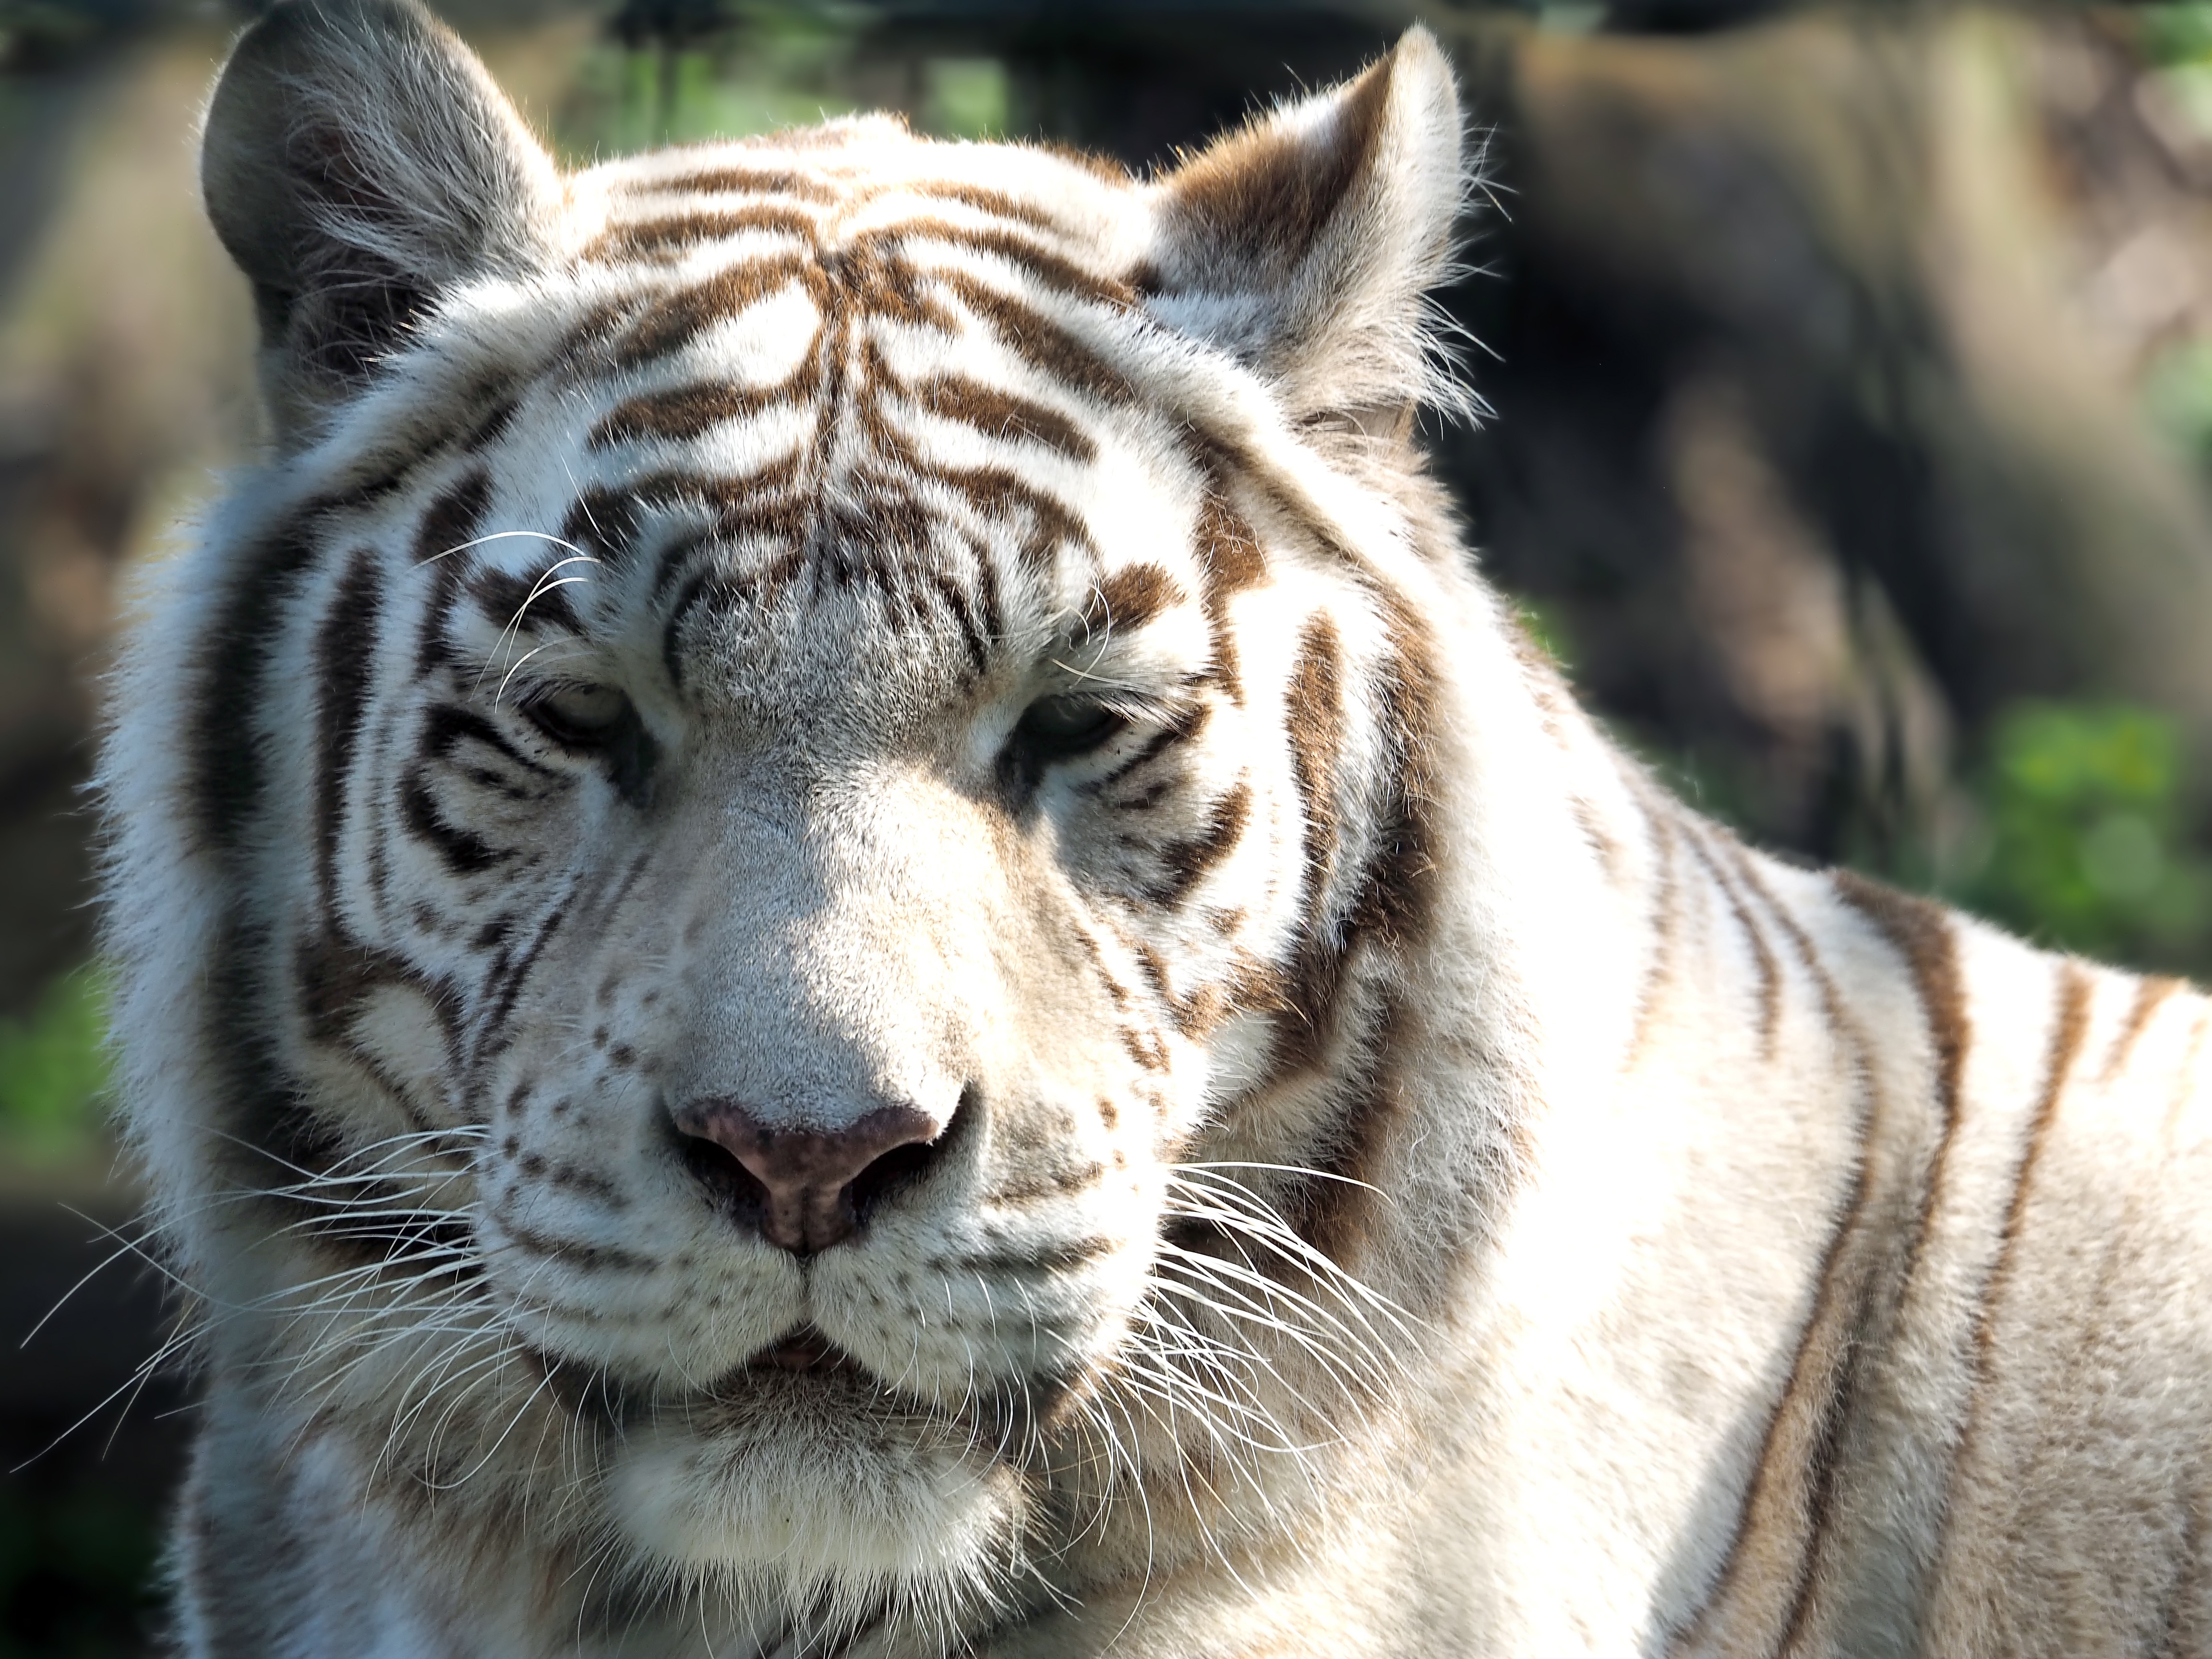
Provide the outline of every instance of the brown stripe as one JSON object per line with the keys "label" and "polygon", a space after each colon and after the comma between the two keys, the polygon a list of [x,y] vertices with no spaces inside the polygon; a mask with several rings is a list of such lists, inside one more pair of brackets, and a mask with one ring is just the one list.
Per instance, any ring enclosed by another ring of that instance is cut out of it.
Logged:
{"label": "brown stripe", "polygon": [[[2057,1006],[2043,1089],[2013,1179],[2014,1189],[2001,1235],[1997,1256],[1984,1283],[1975,1329],[1977,1402],[1995,1358],[1995,1335],[2000,1302],[2007,1290],[2035,1171],[2088,1027],[2094,981],[2078,963],[2068,960],[2060,965],[2057,978]],[[1969,1411],[1978,1415],[1978,1403],[1970,1403]]]}
{"label": "brown stripe", "polygon": [[783,167],[764,167],[757,169],[738,166],[719,166],[661,179],[617,179],[617,187],[627,196],[734,193],[790,195],[805,200],[828,202],[838,199],[841,193],[829,183],[815,176]]}
{"label": "brown stripe", "polygon": [[702,242],[726,239],[750,230],[776,231],[811,243],[819,229],[815,216],[799,209],[762,203],[724,210],[703,210],[672,216],[613,225],[585,247],[580,257],[588,262],[612,264],[629,258],[680,253]]}
{"label": "brown stripe", "polygon": [[1075,422],[1043,404],[987,386],[979,382],[949,374],[930,380],[911,392],[919,406],[927,412],[970,427],[991,437],[1032,441],[1083,465],[1094,460],[1097,453],[1095,442]]}
{"label": "brown stripe", "polygon": [[[1948,1540],[1957,1481],[1972,1461],[1984,1419],[1984,1406],[1996,1363],[1997,1327],[2008,1292],[2035,1171],[2088,1028],[2093,982],[2080,965],[2069,960],[2061,962],[2057,973],[2057,1006],[2043,1085],[2011,1176],[2012,1190],[1994,1260],[1980,1286],[1973,1326],[1973,1377],[1952,1462],[1936,1537]],[[1942,1563],[1940,1559],[1931,1572],[1931,1580],[1941,1581]]]}
{"label": "brown stripe", "polygon": [[1115,275],[1085,268],[1029,235],[1011,229],[960,226],[941,220],[913,219],[891,224],[855,240],[902,245],[918,240],[946,244],[965,252],[1002,258],[1048,288],[1076,300],[1124,309],[1133,302],[1133,291]]}
{"label": "brown stripe", "polygon": [[1186,602],[1182,588],[1164,568],[1152,563],[1139,563],[1121,568],[1100,579],[1092,590],[1071,632],[1071,643],[1078,647],[1122,632],[1141,628],[1165,611]]}
{"label": "brown stripe", "polygon": [[1959,1124],[1960,1079],[1972,1032],[1956,953],[1955,921],[1939,906],[1904,894],[1847,871],[1838,871],[1832,878],[1839,897],[1869,920],[1905,960],[1923,1007],[1934,1055],[1934,1088],[1940,1123],[1938,1144],[1929,1169],[1914,1237],[1906,1261],[1908,1269],[1922,1257],[1930,1236]]}
{"label": "brown stripe", "polygon": [[2184,988],[2184,981],[2172,977],[2150,976],[2140,981],[2136,995],[2121,1031],[2117,1036],[2100,1076],[2100,1083],[2108,1085],[2117,1079],[2159,1008],[2177,992]]}
{"label": "brown stripe", "polygon": [[1304,865],[1306,872],[1305,922],[1309,932],[1321,929],[1329,883],[1334,872],[1339,830],[1337,769],[1345,737],[1341,652],[1334,623],[1327,614],[1316,614],[1306,624],[1285,692],[1285,720],[1294,778],[1302,805]]}
{"label": "brown stripe", "polygon": [[1266,580],[1267,568],[1255,532],[1218,488],[1209,488],[1200,512],[1197,552],[1204,573],[1202,600],[1208,623],[1211,652],[1210,674],[1232,702],[1241,706],[1243,699],[1240,658],[1229,611],[1232,596]]}
{"label": "brown stripe", "polygon": [[1758,976],[1757,1000],[1761,1060],[1771,1064],[1775,1057],[1782,1008],[1780,967],[1771,947],[1732,875],[1723,862],[1716,859],[1705,843],[1707,836],[1715,833],[1702,825],[1692,825],[1688,844],[1720,887],[1734,918],[1754,956]]}
{"label": "brown stripe", "polygon": [[1678,849],[1681,833],[1674,821],[1676,809],[1672,800],[1655,800],[1639,779],[1632,788],[1632,794],[1644,815],[1656,868],[1648,923],[1653,936],[1652,957],[1638,989],[1635,1017],[1623,1064],[1630,1069],[1638,1063],[1656,1027],[1664,994],[1672,985],[1678,964],[1682,905]]}
{"label": "brown stripe", "polygon": [[[1096,558],[1096,547],[1086,520],[1020,472],[1001,466],[954,467],[931,462],[898,434],[886,431],[879,441],[880,461],[885,468],[902,467],[959,496],[977,517],[999,530],[1024,532],[1018,556],[1026,568],[1048,570],[1063,550]],[[878,502],[869,502],[871,523]]]}
{"label": "brown stripe", "polygon": [[2172,1151],[2183,1116],[2197,1097],[2203,1082],[2197,1071],[2209,1030],[2212,1030],[2212,1013],[2201,1011],[2193,1027],[2178,1073],[2175,1092],[2166,1117],[2164,1134],[2169,1151]]}
{"label": "brown stripe", "polygon": [[991,215],[1053,234],[1064,234],[1065,227],[1048,209],[996,189],[957,181],[939,180],[902,185],[903,191],[923,198],[953,201]]}
{"label": "brown stripe", "polygon": [[[1437,775],[1435,725],[1440,703],[1433,640],[1425,619],[1399,592],[1387,586],[1376,592],[1389,647],[1376,679],[1376,708],[1395,763],[1386,781],[1375,839],[1366,849],[1360,884],[1347,915],[1343,956],[1366,945],[1401,955],[1414,946],[1428,927],[1435,901],[1438,871],[1433,851],[1437,843],[1432,816]],[[1344,1179],[1309,1181],[1300,1217],[1309,1242],[1334,1260],[1348,1261],[1356,1241],[1365,1235],[1374,1195],[1369,1176],[1378,1169],[1404,1103],[1391,1054],[1406,1042],[1407,1010],[1395,995],[1375,1012],[1374,1052],[1377,1056],[1334,1130],[1334,1145],[1310,1164],[1320,1174]]]}
{"label": "brown stripe", "polygon": [[950,270],[935,274],[938,280],[976,318],[988,325],[1001,344],[1050,379],[1109,405],[1123,405],[1135,400],[1136,392],[1125,374],[1054,320],[1026,302],[1000,292],[963,271]]}
{"label": "brown stripe", "polygon": [[1212,809],[1206,828],[1193,839],[1172,842],[1162,849],[1160,857],[1168,872],[1149,896],[1154,903],[1164,906],[1180,905],[1202,878],[1232,853],[1242,839],[1250,815],[1252,792],[1248,783],[1241,781]]}
{"label": "brown stripe", "polygon": [[[1851,1419],[1875,1316],[1874,1263],[1857,1263],[1850,1291],[1840,1283],[1850,1258],[1843,1255],[1872,1197],[1869,1152],[1887,1109],[1867,1061],[1867,1037],[1850,1018],[1803,928],[1759,876],[1751,855],[1730,840],[1716,850],[1734,867],[1737,884],[1782,931],[1819,994],[1829,1030],[1856,1050],[1853,1072],[1861,1083],[1853,1200],[1826,1251],[1814,1304],[1768,1430],[1708,1602],[1670,1638],[1670,1651],[1786,1652],[1802,1630],[1816,1584],[1816,1552],[1834,1511],[1841,1437]],[[1843,1329],[1842,1307],[1852,1307],[1849,1328]],[[1793,1560],[1787,1571],[1776,1571],[1784,1553]],[[1802,1459],[1789,1455],[1810,1442]]]}
{"label": "brown stripe", "polygon": [[1670,1635],[1668,1651],[1787,1651],[1812,1607],[1818,1548],[1833,1516],[1841,1438],[1852,1417],[1875,1315],[1874,1262],[1850,1249],[1872,1200],[1871,1146],[1887,1111],[1867,1060],[1868,1041],[1844,1011],[1838,993],[1802,927],[1765,884],[1749,855],[1730,841],[1719,849],[1731,860],[1741,886],[1778,926],[1816,987],[1831,1032],[1856,1051],[1851,1072],[1859,1082],[1851,1191],[1824,1249],[1812,1308],[1793,1356],[1790,1375],[1768,1425],[1711,1592],[1696,1614]]}
{"label": "brown stripe", "polygon": [[634,368],[672,353],[713,325],[734,316],[797,282],[805,282],[826,311],[827,294],[820,268],[809,258],[791,255],[748,260],[705,280],[657,299],[631,318],[614,342],[611,361],[616,368]]}
{"label": "brown stripe", "polygon": [[591,431],[586,444],[592,449],[604,449],[629,441],[688,441],[696,440],[720,423],[755,415],[770,407],[798,401],[810,387],[813,374],[811,363],[786,381],[769,387],[743,387],[726,383],[701,383],[639,394],[617,404]]}

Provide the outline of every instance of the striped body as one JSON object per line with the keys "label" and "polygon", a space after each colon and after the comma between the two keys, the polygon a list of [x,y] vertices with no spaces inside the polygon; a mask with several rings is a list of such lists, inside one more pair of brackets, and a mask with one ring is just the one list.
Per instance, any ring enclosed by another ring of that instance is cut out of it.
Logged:
{"label": "striped body", "polygon": [[[208,204],[261,301],[277,449],[145,592],[106,765],[126,1100],[173,1263],[194,1295],[207,1419],[175,1541],[181,1644],[201,1655],[2197,1653],[2212,1650],[2197,1515],[2211,1321],[2198,1308],[2207,1005],[2187,990],[2054,959],[1881,889],[1771,865],[1661,793],[1595,730],[1474,575],[1408,434],[1430,378],[1419,300],[1446,259],[1462,184],[1450,77],[1428,40],[1150,182],[1037,149],[927,143],[878,119],[555,173],[458,44],[400,0],[283,5],[243,42],[209,118]],[[817,1138],[890,1110],[929,1133],[852,1183],[848,1237],[772,1243],[757,1182],[683,1126],[702,1101]]]}

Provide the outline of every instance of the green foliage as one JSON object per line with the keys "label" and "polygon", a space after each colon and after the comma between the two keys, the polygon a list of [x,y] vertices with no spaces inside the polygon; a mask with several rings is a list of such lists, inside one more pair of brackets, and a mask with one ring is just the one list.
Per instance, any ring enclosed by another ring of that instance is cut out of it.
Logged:
{"label": "green foliage", "polygon": [[2153,423],[2194,461],[2212,469],[2212,339],[2181,343],[2159,353],[2148,367],[2142,380],[2142,397]]}
{"label": "green foliage", "polygon": [[2028,702],[2005,710],[1992,727],[1986,763],[1967,779],[1977,810],[1972,830],[1943,862],[1941,884],[1956,900],[2044,942],[2106,957],[2202,969],[2212,958],[2212,869],[2187,836],[2181,744],[2174,721],[2154,711],[2125,704]]}
{"label": "green foliage", "polygon": [[587,55],[554,122],[556,147],[571,164],[678,143],[744,137],[809,124],[865,106],[903,105],[920,130],[944,137],[975,138],[1005,136],[1009,122],[1009,82],[1005,63],[992,56],[948,57],[921,59],[887,79],[887,64],[862,57],[870,15],[851,6],[683,0],[672,8],[634,4],[616,17],[611,38]]}
{"label": "green foliage", "polygon": [[88,965],[53,982],[25,1018],[0,1023],[0,1146],[11,1161],[40,1164],[67,1162],[93,1151],[100,1142],[101,1108],[109,1082],[105,1041],[108,998],[107,978],[97,965]]}
{"label": "green foliage", "polygon": [[2212,62],[2212,3],[2147,5],[2136,9],[2132,15],[2139,49],[2153,64],[2169,67]]}

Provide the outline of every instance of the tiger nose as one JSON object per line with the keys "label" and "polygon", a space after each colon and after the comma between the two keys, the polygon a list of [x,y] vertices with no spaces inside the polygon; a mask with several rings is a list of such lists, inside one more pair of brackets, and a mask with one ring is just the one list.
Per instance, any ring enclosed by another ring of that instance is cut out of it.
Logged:
{"label": "tiger nose", "polygon": [[[720,1149],[743,1170],[736,1182],[738,1211],[751,1215],[768,1242],[798,1255],[811,1255],[853,1235],[860,1223],[859,1195],[915,1167],[941,1127],[931,1116],[911,1106],[884,1104],[834,1130],[803,1128],[767,1121],[753,1107],[733,1098],[714,1097],[690,1102],[671,1113],[677,1129],[694,1142]],[[692,1165],[712,1184],[727,1190],[733,1170],[702,1168],[695,1156]]]}

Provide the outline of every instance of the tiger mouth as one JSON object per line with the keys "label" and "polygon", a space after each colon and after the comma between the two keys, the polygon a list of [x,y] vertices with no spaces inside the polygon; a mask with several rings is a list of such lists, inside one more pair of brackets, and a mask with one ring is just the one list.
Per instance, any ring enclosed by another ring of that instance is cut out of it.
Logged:
{"label": "tiger mouth", "polygon": [[[810,1322],[801,1326],[708,1383],[685,1391],[701,1402],[734,1403],[744,1395],[799,1383],[834,1383],[887,1395],[894,1392],[887,1382]],[[523,1348],[545,1381],[553,1397],[574,1414],[626,1425],[671,1403],[667,1396],[621,1381],[601,1367],[531,1343]]]}
{"label": "tiger mouth", "polygon": [[757,1354],[739,1369],[740,1374],[782,1373],[847,1376],[862,1380],[874,1380],[867,1369],[810,1322]]}

